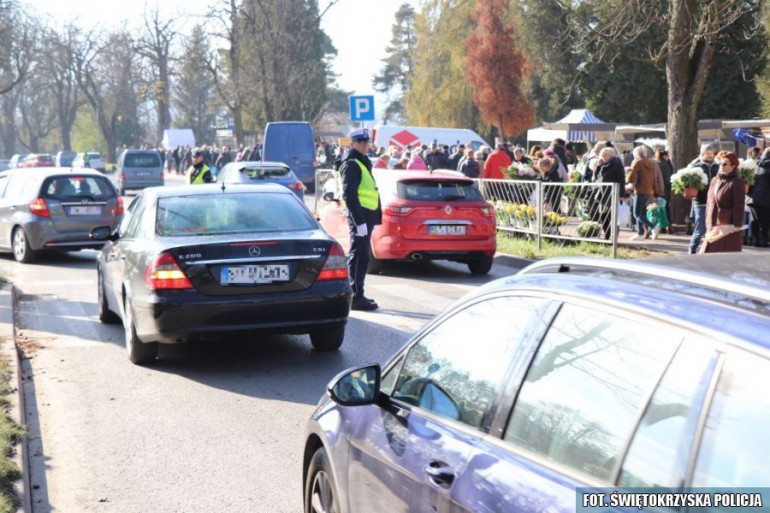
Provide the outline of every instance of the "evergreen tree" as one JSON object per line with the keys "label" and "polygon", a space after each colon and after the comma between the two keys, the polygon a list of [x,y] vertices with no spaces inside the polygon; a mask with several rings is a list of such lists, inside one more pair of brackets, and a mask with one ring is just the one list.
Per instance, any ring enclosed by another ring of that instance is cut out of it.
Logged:
{"label": "evergreen tree", "polygon": [[415,12],[410,4],[406,3],[401,5],[395,15],[395,21],[392,27],[392,37],[389,45],[386,49],[389,56],[383,59],[384,65],[380,73],[372,79],[375,90],[382,93],[393,93],[395,97],[390,102],[384,112],[384,122],[387,123],[391,121],[402,122],[405,110],[403,102],[403,95],[409,88],[409,83],[413,73],[413,53],[416,47]]}
{"label": "evergreen tree", "polygon": [[184,43],[177,67],[177,77],[172,90],[173,107],[176,115],[174,124],[178,127],[188,127],[192,129],[197,141],[209,142],[214,140],[213,126],[215,121],[216,108],[212,101],[214,97],[215,88],[214,79],[205,67],[209,58],[210,50],[208,40],[202,26],[196,26],[189,37]]}

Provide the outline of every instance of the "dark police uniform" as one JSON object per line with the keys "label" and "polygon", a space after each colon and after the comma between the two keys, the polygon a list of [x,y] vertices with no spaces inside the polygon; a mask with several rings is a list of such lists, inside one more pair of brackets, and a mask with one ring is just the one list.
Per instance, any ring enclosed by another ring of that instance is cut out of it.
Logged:
{"label": "dark police uniform", "polygon": [[[340,169],[342,180],[342,193],[348,212],[348,221],[350,233],[351,247],[348,260],[348,266],[354,294],[352,308],[362,310],[373,310],[377,308],[377,303],[364,297],[364,282],[370,256],[371,235],[375,226],[381,224],[382,214],[380,199],[372,173],[372,164],[369,158],[355,149],[351,149],[343,160]],[[350,135],[351,141],[370,141],[368,130],[364,129],[354,130]],[[367,234],[360,237],[358,227],[366,224]]]}

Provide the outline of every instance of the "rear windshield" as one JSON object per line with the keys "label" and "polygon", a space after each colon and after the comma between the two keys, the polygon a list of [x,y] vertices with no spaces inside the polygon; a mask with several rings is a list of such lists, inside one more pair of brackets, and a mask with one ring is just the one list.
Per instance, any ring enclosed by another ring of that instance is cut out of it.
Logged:
{"label": "rear windshield", "polygon": [[397,188],[397,194],[399,198],[410,200],[425,201],[473,201],[484,200],[475,183],[471,182],[448,180],[444,181],[432,180],[411,180],[399,182]]}
{"label": "rear windshield", "polygon": [[293,195],[277,193],[240,193],[224,194],[219,193],[208,195],[195,195],[159,198],[158,203],[156,233],[160,236],[202,235],[267,231],[284,231],[317,229],[317,223],[302,206]]}
{"label": "rear windshield", "polygon": [[116,193],[110,182],[105,178],[97,176],[87,176],[70,175],[66,176],[48,178],[43,184],[43,197],[48,198],[62,200],[82,200],[86,199],[95,200],[105,200],[115,197]]}
{"label": "rear windshield", "polygon": [[260,180],[285,176],[289,174],[290,168],[274,167],[267,168],[261,167],[259,168],[243,168],[239,171],[251,180]]}
{"label": "rear windshield", "polygon": [[152,153],[132,153],[126,155],[124,159],[124,167],[131,168],[156,168],[161,167],[161,164],[159,155]]}

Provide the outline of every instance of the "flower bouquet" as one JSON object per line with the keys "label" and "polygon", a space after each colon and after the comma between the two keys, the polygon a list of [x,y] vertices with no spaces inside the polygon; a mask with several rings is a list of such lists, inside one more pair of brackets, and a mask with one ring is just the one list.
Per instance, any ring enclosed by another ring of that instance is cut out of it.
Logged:
{"label": "flower bouquet", "polygon": [[739,178],[744,182],[747,193],[749,187],[755,185],[756,175],[756,163],[752,162],[743,161],[739,165],[737,172]]}
{"label": "flower bouquet", "polygon": [[591,238],[595,238],[600,236],[601,230],[601,226],[598,222],[594,221],[584,221],[579,224],[577,228],[577,232],[580,237]]}
{"label": "flower bouquet", "polygon": [[534,180],[537,174],[534,168],[528,165],[524,164],[515,163],[508,167],[504,169],[503,172],[506,177],[511,180]]}
{"label": "flower bouquet", "polygon": [[494,202],[494,207],[499,223],[503,225],[512,225],[517,205],[513,203],[499,200]]}
{"label": "flower bouquet", "polygon": [[687,199],[692,199],[696,197],[699,191],[705,188],[708,184],[708,178],[704,171],[699,167],[688,167],[678,171],[671,176],[672,190],[675,194],[683,195]]}

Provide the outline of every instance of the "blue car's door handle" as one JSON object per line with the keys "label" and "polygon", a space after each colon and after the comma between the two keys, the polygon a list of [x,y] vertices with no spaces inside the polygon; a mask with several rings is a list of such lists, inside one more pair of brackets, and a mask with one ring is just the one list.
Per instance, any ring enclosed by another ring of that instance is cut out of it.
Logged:
{"label": "blue car's door handle", "polygon": [[433,461],[424,468],[425,472],[433,482],[441,486],[450,486],[453,482],[455,478],[455,475],[452,469],[445,463],[438,461]]}

